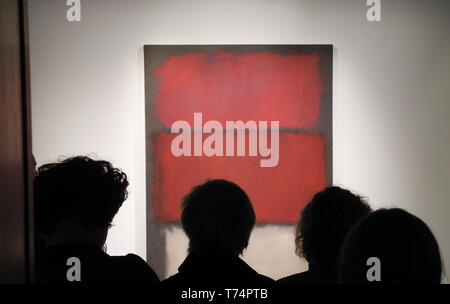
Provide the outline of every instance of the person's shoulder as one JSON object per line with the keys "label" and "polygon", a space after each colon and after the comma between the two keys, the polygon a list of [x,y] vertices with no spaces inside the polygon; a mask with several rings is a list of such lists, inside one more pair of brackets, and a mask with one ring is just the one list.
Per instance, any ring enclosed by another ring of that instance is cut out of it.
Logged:
{"label": "person's shoulder", "polygon": [[187,282],[184,282],[180,273],[178,273],[169,277],[162,281],[161,282],[162,286],[176,286],[185,284]]}
{"label": "person's shoulder", "polygon": [[290,285],[313,284],[333,284],[337,282],[336,275],[332,270],[326,269],[315,269],[309,270],[304,272],[295,274],[278,280],[276,284],[285,285]]}
{"label": "person's shoulder", "polygon": [[147,262],[144,259],[137,255],[132,253],[129,253],[123,256],[110,256],[113,258],[118,258],[128,263],[138,264],[142,265],[145,264],[148,266]]}
{"label": "person's shoulder", "polygon": [[303,273],[298,273],[291,275],[285,277],[278,280],[277,281],[278,284],[297,284],[301,283],[301,282],[305,276],[305,275],[304,271]]}
{"label": "person's shoulder", "polygon": [[135,254],[130,254],[123,256],[110,256],[111,261],[115,266],[116,270],[126,276],[125,280],[131,280],[128,282],[135,283],[159,283],[159,279],[157,275],[144,259]]}
{"label": "person's shoulder", "polygon": [[236,280],[243,283],[248,284],[267,285],[271,285],[275,283],[275,281],[271,278],[266,276],[259,273],[245,262],[241,259],[237,260],[239,261],[240,267],[239,266],[238,271],[235,275]]}
{"label": "person's shoulder", "polygon": [[258,280],[260,284],[267,285],[271,285],[275,283],[275,282],[276,281],[271,278],[264,275],[258,273]]}

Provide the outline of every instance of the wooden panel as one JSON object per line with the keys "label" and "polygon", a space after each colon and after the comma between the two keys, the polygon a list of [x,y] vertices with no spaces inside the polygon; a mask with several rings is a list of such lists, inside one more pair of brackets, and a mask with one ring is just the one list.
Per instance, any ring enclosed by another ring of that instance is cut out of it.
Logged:
{"label": "wooden panel", "polygon": [[28,55],[26,39],[25,7],[25,3],[17,0],[1,0],[0,6],[0,141],[0,278],[0,283],[18,283],[30,281],[30,272],[31,242],[29,226],[29,198],[31,178],[29,173],[31,169],[28,164],[31,158],[30,147],[31,140],[28,135],[29,129],[29,91],[26,56]]}

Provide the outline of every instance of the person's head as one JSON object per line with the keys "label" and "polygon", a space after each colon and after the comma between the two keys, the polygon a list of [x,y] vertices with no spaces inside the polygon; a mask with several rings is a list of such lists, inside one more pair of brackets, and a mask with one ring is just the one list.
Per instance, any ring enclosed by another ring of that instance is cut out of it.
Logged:
{"label": "person's head", "polygon": [[90,241],[102,246],[106,239],[107,232],[115,215],[127,197],[127,189],[128,183],[126,174],[106,161],[96,160],[83,156],[78,156],[55,163],[51,163],[40,166],[34,182],[35,227],[38,234],[55,242]]}
{"label": "person's head", "polygon": [[255,213],[251,203],[247,195],[240,187],[233,183],[225,180],[212,180],[194,187],[188,195],[184,197],[182,204],[182,212],[181,219],[183,228],[189,239],[189,252],[199,251],[214,252],[225,254],[240,255],[248,245],[248,241],[253,227],[255,223]]}
{"label": "person's head", "polygon": [[440,284],[442,273],[441,258],[437,241],[428,227],[422,220],[404,210],[395,208],[396,209],[381,209],[374,212],[357,223],[350,231],[343,245],[339,265],[339,280],[343,283],[369,283],[367,276],[368,271],[372,264],[367,265],[369,258],[377,258],[380,264],[379,272],[381,283],[431,283]]}
{"label": "person's head", "polygon": [[335,266],[341,245],[351,227],[360,219],[372,211],[370,206],[360,197],[345,189],[338,187],[329,187],[322,191],[317,193],[309,203],[302,211],[296,226],[296,238],[295,238],[297,254],[306,259],[310,265],[314,264],[332,267]]}

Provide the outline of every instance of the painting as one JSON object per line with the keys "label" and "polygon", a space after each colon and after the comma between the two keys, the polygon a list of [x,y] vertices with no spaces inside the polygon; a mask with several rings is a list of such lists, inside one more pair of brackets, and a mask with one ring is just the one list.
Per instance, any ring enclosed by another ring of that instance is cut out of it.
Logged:
{"label": "painting", "polygon": [[298,218],[299,213],[315,193],[332,184],[332,45],[146,45],[144,49],[145,65],[147,207],[147,238],[151,240],[146,248],[156,272],[164,273],[165,251],[164,229],[180,225],[181,201],[191,188],[210,179],[223,178],[236,183],[246,191],[254,207],[258,225],[274,224],[279,225],[292,225]]}

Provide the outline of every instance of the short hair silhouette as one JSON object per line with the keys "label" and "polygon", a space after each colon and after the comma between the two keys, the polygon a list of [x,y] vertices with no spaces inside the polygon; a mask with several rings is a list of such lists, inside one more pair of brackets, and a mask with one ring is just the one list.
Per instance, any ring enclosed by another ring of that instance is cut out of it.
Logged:
{"label": "short hair silhouette", "polygon": [[381,283],[423,283],[440,284],[442,274],[442,263],[438,244],[430,229],[422,220],[402,209],[395,208],[393,209],[380,209],[367,216],[351,229],[344,243],[339,264],[339,279],[341,283],[370,283],[367,278],[367,272],[371,266],[367,266],[367,260],[371,257],[377,257],[380,262],[380,273]]}
{"label": "short hair silhouette", "polygon": [[189,239],[189,252],[202,251],[224,253],[239,255],[248,245],[248,241],[255,222],[255,213],[251,203],[246,193],[237,185],[231,182],[224,180],[211,180],[193,188],[191,192],[183,198],[181,220],[183,228]]}
{"label": "short hair silhouette", "polygon": [[335,266],[342,243],[351,227],[360,219],[371,212],[371,208],[361,197],[354,194],[348,190],[333,186],[315,194],[312,200],[302,211],[296,226],[296,236],[295,241],[297,254],[305,258],[311,264],[318,264],[322,265]]}
{"label": "short hair silhouette", "polygon": [[64,220],[71,220],[86,229],[93,230],[109,228],[115,215],[127,197],[127,189],[128,183],[126,174],[119,169],[113,167],[111,163],[103,160],[94,160],[85,156],[69,158],[57,163],[50,163],[39,167],[37,175],[34,180],[35,219],[37,232],[44,235],[50,235],[59,223]]}

